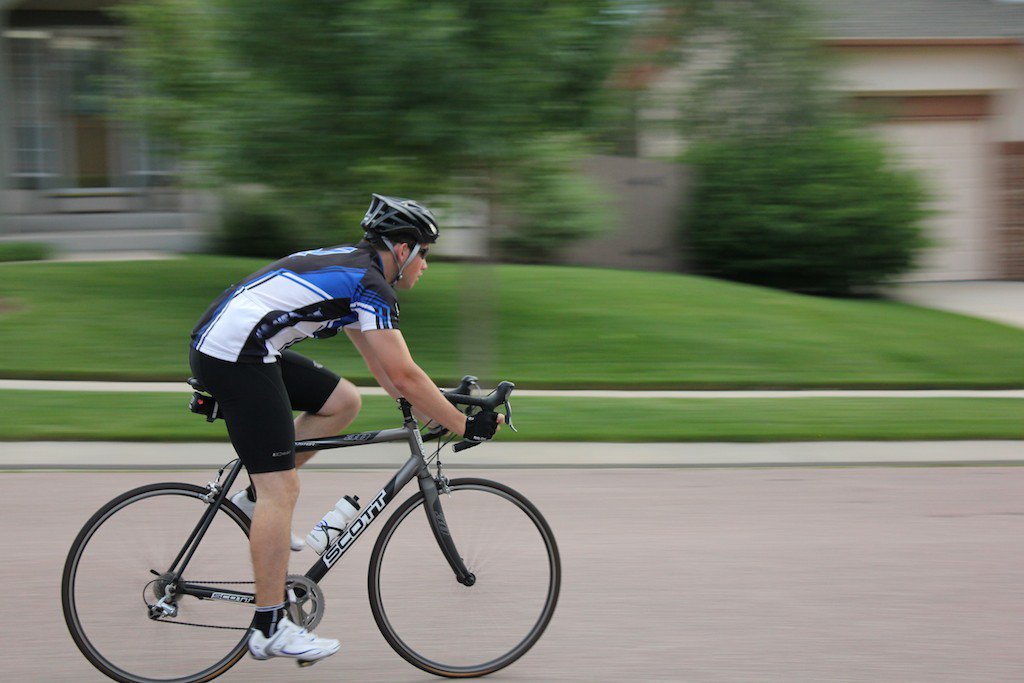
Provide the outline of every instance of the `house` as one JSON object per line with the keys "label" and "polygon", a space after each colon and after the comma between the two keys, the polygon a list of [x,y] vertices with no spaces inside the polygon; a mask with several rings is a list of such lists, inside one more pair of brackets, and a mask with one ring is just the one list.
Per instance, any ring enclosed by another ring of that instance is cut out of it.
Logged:
{"label": "house", "polygon": [[920,279],[947,280],[990,279],[1024,279],[1024,2],[1001,0],[863,0],[854,3],[831,0],[816,0],[825,18],[826,43],[841,56],[838,87],[860,99],[880,101],[891,113],[890,119],[877,127],[909,166],[920,168],[936,199],[932,207],[939,212],[928,222],[929,236],[937,245],[927,253],[916,276]]}
{"label": "house", "polygon": [[[919,170],[933,199],[925,233],[933,245],[923,255],[910,280],[1024,279],[1024,0],[807,0],[816,14],[822,43],[837,57],[834,87],[847,94],[859,108],[886,115],[876,127],[900,164]],[[646,112],[638,147],[642,157],[671,157],[678,154],[680,142],[672,127],[673,112],[658,100]],[[644,78],[654,90],[668,94],[686,87],[687,66]]]}
{"label": "house", "polygon": [[174,163],[133,127],[109,113],[110,77],[115,70],[112,54],[125,31],[105,9],[112,0],[0,0],[0,240],[46,241],[68,251],[153,250],[179,251],[195,247],[201,240],[199,195],[177,189]]}

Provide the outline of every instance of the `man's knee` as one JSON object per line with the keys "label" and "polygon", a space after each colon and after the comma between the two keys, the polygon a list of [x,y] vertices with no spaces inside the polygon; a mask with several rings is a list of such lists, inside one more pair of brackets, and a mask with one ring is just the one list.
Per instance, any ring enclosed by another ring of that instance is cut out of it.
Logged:
{"label": "man's knee", "polygon": [[357,388],[353,383],[341,378],[335,388],[324,404],[316,414],[328,417],[339,415],[351,418],[361,410],[361,397]]}
{"label": "man's knee", "polygon": [[273,501],[278,504],[294,504],[297,500],[299,494],[300,486],[297,470],[293,469],[289,470],[256,474],[252,474],[250,478],[256,489],[257,497],[257,502],[264,501]]}

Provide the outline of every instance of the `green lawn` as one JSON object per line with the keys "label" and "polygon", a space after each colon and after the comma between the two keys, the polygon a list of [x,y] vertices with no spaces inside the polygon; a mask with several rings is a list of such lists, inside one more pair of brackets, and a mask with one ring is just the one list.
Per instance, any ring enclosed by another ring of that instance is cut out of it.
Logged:
{"label": "green lawn", "polygon": [[[509,441],[768,441],[857,440],[1024,439],[1024,399],[869,399],[865,398],[721,399],[576,399],[525,397],[512,400],[518,435],[504,428],[497,438]],[[0,440],[105,440],[172,441],[225,440],[223,421],[212,424],[187,411],[187,394],[0,391]],[[392,401],[384,397],[364,397],[364,411],[349,432],[400,426],[400,417]]]}
{"label": "green lawn", "polygon": [[[823,299],[690,276],[577,268],[514,266],[488,267],[433,263],[415,291],[402,293],[402,328],[419,363],[441,384],[470,372],[489,382],[509,378],[522,387],[870,387],[1024,387],[1024,331],[978,320],[882,301]],[[178,379],[187,376],[188,332],[208,304],[225,286],[263,265],[260,261],[203,256],[175,260],[101,263],[10,263],[0,268],[0,377]],[[345,339],[302,343],[297,349],[358,382],[372,383],[366,370]]]}

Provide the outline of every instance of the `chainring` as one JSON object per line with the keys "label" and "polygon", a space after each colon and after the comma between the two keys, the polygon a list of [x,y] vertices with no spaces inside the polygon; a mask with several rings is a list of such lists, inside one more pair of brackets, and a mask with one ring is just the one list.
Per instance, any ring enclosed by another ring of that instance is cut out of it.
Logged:
{"label": "chainring", "polygon": [[325,602],[324,595],[318,584],[305,576],[299,575],[288,575],[286,581],[286,592],[288,599],[287,611],[289,618],[292,622],[305,628],[310,631],[319,624],[324,614]]}

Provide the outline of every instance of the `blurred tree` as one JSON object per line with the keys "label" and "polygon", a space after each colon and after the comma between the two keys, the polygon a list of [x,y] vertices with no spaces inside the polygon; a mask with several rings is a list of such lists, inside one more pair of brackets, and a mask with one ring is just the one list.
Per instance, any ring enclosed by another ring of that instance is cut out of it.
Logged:
{"label": "blurred tree", "polygon": [[683,25],[690,39],[683,44],[685,61],[690,65],[692,76],[683,92],[681,121],[684,132],[690,140],[719,140],[736,135],[766,137],[789,134],[797,130],[833,124],[842,107],[841,92],[829,86],[834,63],[815,33],[817,15],[806,0],[678,0],[690,10],[680,15],[688,20]]}
{"label": "blurred tree", "polygon": [[620,6],[631,8],[628,21],[634,32],[615,83],[621,89],[646,91],[632,105],[640,109],[651,108],[678,113],[674,120],[687,140],[717,139],[736,134],[776,134],[833,119],[841,95],[828,87],[831,58],[814,38],[815,14],[805,0],[623,0]]}
{"label": "blurred tree", "polygon": [[[565,149],[584,150],[584,135],[616,52],[621,23],[614,21],[615,0],[542,1],[418,0],[138,0],[120,9],[133,27],[128,59],[147,85],[133,105],[156,133],[172,139],[212,182],[256,184],[272,188],[279,201],[320,229],[335,229],[341,217],[354,238],[355,224],[370,191],[417,195],[455,191],[474,194],[505,205],[511,217],[538,165],[555,178],[571,178],[577,173]],[[558,219],[556,233],[566,240],[598,226],[589,215],[570,226]],[[524,248],[546,229],[548,213],[530,212],[531,231],[523,232]],[[546,249],[554,240],[541,236]]]}

